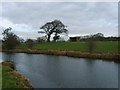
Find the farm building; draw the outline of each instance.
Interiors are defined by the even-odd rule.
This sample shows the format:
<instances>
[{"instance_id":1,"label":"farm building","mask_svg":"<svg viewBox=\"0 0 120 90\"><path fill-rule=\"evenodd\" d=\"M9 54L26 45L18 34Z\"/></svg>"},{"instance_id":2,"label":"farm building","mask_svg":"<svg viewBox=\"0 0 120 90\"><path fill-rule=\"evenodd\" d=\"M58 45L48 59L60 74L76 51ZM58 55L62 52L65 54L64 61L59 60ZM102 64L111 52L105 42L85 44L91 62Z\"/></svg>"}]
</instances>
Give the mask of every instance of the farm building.
<instances>
[{"instance_id":1,"label":"farm building","mask_svg":"<svg viewBox=\"0 0 120 90\"><path fill-rule=\"evenodd\" d=\"M79 42L80 41L80 37L70 37L70 41L75 42Z\"/></svg>"}]
</instances>

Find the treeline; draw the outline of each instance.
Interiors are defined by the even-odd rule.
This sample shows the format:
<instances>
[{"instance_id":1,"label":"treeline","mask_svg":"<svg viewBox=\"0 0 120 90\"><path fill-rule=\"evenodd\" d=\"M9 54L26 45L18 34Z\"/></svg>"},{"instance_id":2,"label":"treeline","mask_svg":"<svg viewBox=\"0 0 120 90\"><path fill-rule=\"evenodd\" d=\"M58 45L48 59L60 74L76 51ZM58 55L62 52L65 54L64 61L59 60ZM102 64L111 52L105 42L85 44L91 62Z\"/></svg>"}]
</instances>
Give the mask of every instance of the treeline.
<instances>
[{"instance_id":1,"label":"treeline","mask_svg":"<svg viewBox=\"0 0 120 90\"><path fill-rule=\"evenodd\" d=\"M14 49L14 48L22 43L26 43L30 49L31 47L32 49L33 44L41 42L45 42L46 40L42 37L40 37L36 39L29 39L25 40L22 38L21 38L11 31L13 29L10 27L6 29L5 29L2 34L3 35L2 44L2 49Z\"/></svg>"},{"instance_id":2,"label":"treeline","mask_svg":"<svg viewBox=\"0 0 120 90\"><path fill-rule=\"evenodd\" d=\"M17 46L22 43L26 43L30 49L31 47L32 49L33 44L45 42L51 42L51 39L53 42L57 42L59 41L63 42L65 41L64 38L62 38L59 36L63 33L67 35L68 34L68 30L66 28L67 26L63 24L60 20L53 20L55 21L48 22L39 28L43 30L39 31L38 32L38 33L43 34L46 36L35 38L37 39L30 39L30 38L26 40L25 40L22 38L21 38L15 34L11 31L13 29L10 27L5 29L2 34L3 35L2 44L2 48L5 49L13 49ZM80 41L119 41L120 39L120 37L103 37L105 36L101 33L96 33L98 34L90 35L82 36L80 37ZM50 38L52 38L53 35L53 40ZM69 39L68 41L70 41ZM91 43L90 45L92 45Z\"/></svg>"},{"instance_id":3,"label":"treeline","mask_svg":"<svg viewBox=\"0 0 120 90\"><path fill-rule=\"evenodd\" d=\"M3 34L2 47L4 49L13 49L17 46L22 43L26 43L28 47L28 48L32 49L33 45L37 43L41 43L49 41L47 40L47 36L39 37L36 39L30 39L30 38L26 40L23 39L18 36L11 31L13 29L10 27L6 29L5 29L2 34ZM101 33L96 33L98 34L90 35L82 36L80 37L80 41L116 41L120 41L120 37L103 37L105 36ZM90 45L88 46L93 47L94 46L93 43L90 42ZM62 42L66 40L63 39L58 41L62 41Z\"/></svg>"},{"instance_id":4,"label":"treeline","mask_svg":"<svg viewBox=\"0 0 120 90\"><path fill-rule=\"evenodd\" d=\"M109 37L104 37L104 34L100 33L98 33L96 34L83 36L80 37L80 41L120 41L120 37L111 37L113 36Z\"/></svg>"},{"instance_id":5,"label":"treeline","mask_svg":"<svg viewBox=\"0 0 120 90\"><path fill-rule=\"evenodd\" d=\"M45 42L50 42L52 34L53 36L53 40L54 42L58 41L61 37L60 38L60 34L64 33L67 34L68 32L67 28L66 30L66 25L65 25L59 20L53 20L55 21L48 22L39 28L43 30L39 31L38 32L38 33L45 34L45 35L44 37L40 37L35 40L33 39L28 39L25 41L24 39L20 38L15 34L11 31L13 29L10 27L4 30L2 34L3 34L2 47L4 49L13 49L18 45L21 43L23 43L23 42L28 44L29 49L30 48L32 47L34 43Z\"/></svg>"}]
</instances>

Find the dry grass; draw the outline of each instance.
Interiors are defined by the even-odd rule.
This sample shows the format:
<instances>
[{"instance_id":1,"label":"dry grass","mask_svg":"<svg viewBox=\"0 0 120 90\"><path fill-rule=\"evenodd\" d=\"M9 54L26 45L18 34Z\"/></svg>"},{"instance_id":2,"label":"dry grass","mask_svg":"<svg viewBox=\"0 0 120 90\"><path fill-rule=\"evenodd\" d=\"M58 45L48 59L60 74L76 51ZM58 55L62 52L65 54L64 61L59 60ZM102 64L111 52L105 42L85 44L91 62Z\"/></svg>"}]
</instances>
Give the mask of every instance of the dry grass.
<instances>
[{"instance_id":1,"label":"dry grass","mask_svg":"<svg viewBox=\"0 0 120 90\"><path fill-rule=\"evenodd\" d=\"M25 50L21 50L15 49L17 50L3 50L3 52L10 52L21 53L36 54L43 54L52 55L67 56L73 57L86 58L101 59L107 60L111 60L116 62L120 62L119 57L120 59L120 54L106 54L92 53L85 52L75 51L67 51L53 50L29 50L31 49Z\"/></svg>"}]
</instances>

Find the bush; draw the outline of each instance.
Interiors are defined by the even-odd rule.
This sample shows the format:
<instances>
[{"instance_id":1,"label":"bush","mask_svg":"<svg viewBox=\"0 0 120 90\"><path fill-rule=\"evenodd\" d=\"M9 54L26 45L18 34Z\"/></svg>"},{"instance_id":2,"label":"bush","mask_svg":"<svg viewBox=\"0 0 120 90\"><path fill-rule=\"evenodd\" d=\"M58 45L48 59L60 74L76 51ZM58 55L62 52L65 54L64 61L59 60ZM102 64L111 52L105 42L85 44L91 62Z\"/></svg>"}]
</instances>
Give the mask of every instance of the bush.
<instances>
[{"instance_id":1,"label":"bush","mask_svg":"<svg viewBox=\"0 0 120 90\"><path fill-rule=\"evenodd\" d=\"M19 43L20 45L20 40L18 36L11 32L10 32L12 28L8 28L4 30L2 34L3 34L4 38L3 36L3 49L14 49Z\"/></svg>"}]
</instances>

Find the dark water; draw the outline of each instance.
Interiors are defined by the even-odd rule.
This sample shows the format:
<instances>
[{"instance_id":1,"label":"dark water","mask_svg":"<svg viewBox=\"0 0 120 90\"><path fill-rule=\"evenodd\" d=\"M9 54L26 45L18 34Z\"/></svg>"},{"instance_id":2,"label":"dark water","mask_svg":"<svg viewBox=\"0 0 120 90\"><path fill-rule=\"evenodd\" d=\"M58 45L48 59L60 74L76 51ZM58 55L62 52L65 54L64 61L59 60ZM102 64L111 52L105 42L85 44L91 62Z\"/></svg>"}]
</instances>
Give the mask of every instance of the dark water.
<instances>
[{"instance_id":1,"label":"dark water","mask_svg":"<svg viewBox=\"0 0 120 90\"><path fill-rule=\"evenodd\" d=\"M5 61L14 61L16 64L16 69L25 76L30 79L32 85L36 88L117 88L118 86L118 64L114 62L111 62L99 60L91 60L80 58L75 58L63 56L54 56L38 54L34 54L16 53L2 53L2 60Z\"/></svg>"}]
</instances>

